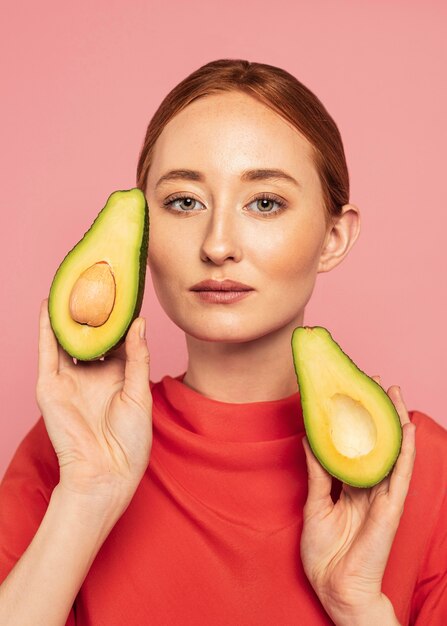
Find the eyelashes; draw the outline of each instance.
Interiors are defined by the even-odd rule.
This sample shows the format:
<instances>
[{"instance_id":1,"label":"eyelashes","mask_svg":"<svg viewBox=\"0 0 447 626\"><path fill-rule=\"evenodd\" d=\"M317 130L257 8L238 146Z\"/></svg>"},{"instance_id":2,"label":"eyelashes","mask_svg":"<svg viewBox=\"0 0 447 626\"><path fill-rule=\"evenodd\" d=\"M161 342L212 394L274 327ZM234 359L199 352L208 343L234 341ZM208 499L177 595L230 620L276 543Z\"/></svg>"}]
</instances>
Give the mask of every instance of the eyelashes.
<instances>
[{"instance_id":1,"label":"eyelashes","mask_svg":"<svg viewBox=\"0 0 447 626\"><path fill-rule=\"evenodd\" d=\"M287 203L280 197L270 193L261 193L254 198L245 206L249 206L255 202L262 201L266 202L266 201L275 203L278 209L270 211L264 210L253 211L254 215L259 215L266 218L273 217L284 211L287 207ZM190 210L190 206L186 209L177 209L173 208L175 201L191 200L195 203L203 204L191 195L182 194L178 193L168 197L163 203L163 207L174 213L189 217L193 213L199 211Z\"/></svg>"}]
</instances>

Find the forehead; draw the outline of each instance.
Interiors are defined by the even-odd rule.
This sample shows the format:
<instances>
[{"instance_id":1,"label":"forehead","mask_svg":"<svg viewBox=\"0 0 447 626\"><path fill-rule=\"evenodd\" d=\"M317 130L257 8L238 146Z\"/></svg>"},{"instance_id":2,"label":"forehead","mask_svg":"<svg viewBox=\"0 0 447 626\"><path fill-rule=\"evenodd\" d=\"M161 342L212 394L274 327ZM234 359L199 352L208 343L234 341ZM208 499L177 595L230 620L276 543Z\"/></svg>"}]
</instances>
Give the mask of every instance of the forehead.
<instances>
[{"instance_id":1,"label":"forehead","mask_svg":"<svg viewBox=\"0 0 447 626\"><path fill-rule=\"evenodd\" d=\"M236 176L245 169L254 167L261 168L280 168L289 171L300 180L315 179L316 173L312 158L313 148L309 141L290 123L270 108L249 95L239 92L225 92L199 98L177 114L165 127L155 144L149 176L153 180L168 169L186 167L210 172L214 171Z\"/></svg>"}]
</instances>

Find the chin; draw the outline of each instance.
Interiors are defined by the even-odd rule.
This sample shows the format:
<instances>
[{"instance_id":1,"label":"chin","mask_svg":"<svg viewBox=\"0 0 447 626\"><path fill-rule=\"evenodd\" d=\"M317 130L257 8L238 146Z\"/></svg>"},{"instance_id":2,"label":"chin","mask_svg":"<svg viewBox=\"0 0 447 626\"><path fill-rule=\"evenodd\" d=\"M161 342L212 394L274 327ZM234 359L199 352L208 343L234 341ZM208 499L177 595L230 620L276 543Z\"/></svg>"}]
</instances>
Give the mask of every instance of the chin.
<instances>
[{"instance_id":1,"label":"chin","mask_svg":"<svg viewBox=\"0 0 447 626\"><path fill-rule=\"evenodd\" d=\"M226 326L215 322L208 327L202 325L184 324L176 322L177 325L188 335L198 340L202 341L220 343L244 343L256 340L268 334L273 329L261 329L257 333L252 324L246 324L245 330L241 324Z\"/></svg>"},{"instance_id":2,"label":"chin","mask_svg":"<svg viewBox=\"0 0 447 626\"><path fill-rule=\"evenodd\" d=\"M216 328L208 332L204 329L187 328L189 329L183 329L185 333L192 337L201 341L220 343L241 343L249 341L254 337L244 336L239 330L222 332L222 329Z\"/></svg>"}]
</instances>

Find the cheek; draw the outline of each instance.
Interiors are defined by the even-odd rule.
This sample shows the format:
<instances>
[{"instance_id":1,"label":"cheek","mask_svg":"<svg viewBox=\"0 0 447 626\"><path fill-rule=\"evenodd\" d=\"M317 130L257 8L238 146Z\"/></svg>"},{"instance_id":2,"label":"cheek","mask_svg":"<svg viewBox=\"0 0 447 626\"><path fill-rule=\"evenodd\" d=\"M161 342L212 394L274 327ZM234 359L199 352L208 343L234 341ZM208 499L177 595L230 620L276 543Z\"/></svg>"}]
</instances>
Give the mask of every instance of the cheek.
<instances>
[{"instance_id":1,"label":"cheek","mask_svg":"<svg viewBox=\"0 0 447 626\"><path fill-rule=\"evenodd\" d=\"M178 274L178 267L181 263L182 255L182 242L177 235L176 231L163 220L154 216L150 224L149 246L148 257L148 263L153 279L168 279Z\"/></svg>"},{"instance_id":2,"label":"cheek","mask_svg":"<svg viewBox=\"0 0 447 626\"><path fill-rule=\"evenodd\" d=\"M257 255L259 268L264 268L264 274L282 285L298 280L313 280L319 260L320 252L320 238L307 227L291 228L278 233L277 237L271 237L266 245L261 251L258 247Z\"/></svg>"},{"instance_id":3,"label":"cheek","mask_svg":"<svg viewBox=\"0 0 447 626\"><path fill-rule=\"evenodd\" d=\"M154 229L153 233L154 235L153 240L149 242L148 267L150 274L154 291L161 306L169 317L173 318L176 300L180 287L177 281L179 276L181 275L179 255L175 244L171 239L167 241Z\"/></svg>"}]
</instances>

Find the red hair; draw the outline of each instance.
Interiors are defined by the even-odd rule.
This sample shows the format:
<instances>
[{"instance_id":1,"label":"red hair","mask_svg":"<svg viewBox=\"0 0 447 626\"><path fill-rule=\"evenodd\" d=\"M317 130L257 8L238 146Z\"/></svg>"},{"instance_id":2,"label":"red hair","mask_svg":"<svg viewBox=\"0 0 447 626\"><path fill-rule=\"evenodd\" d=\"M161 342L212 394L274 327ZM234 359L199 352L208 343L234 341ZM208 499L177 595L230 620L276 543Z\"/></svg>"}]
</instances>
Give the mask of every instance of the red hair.
<instances>
[{"instance_id":1,"label":"red hair","mask_svg":"<svg viewBox=\"0 0 447 626\"><path fill-rule=\"evenodd\" d=\"M139 157L137 168L137 187L145 191L155 143L165 126L173 117L197 98L228 91L241 91L257 99L288 121L309 140L313 149L313 162L320 178L327 221L341 214L341 207L349 202L349 175L341 135L334 121L318 98L305 86L288 72L275 66L238 59L220 59L205 64L185 78L167 94L150 121Z\"/></svg>"}]
</instances>

